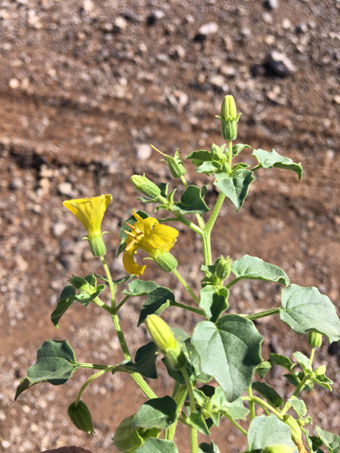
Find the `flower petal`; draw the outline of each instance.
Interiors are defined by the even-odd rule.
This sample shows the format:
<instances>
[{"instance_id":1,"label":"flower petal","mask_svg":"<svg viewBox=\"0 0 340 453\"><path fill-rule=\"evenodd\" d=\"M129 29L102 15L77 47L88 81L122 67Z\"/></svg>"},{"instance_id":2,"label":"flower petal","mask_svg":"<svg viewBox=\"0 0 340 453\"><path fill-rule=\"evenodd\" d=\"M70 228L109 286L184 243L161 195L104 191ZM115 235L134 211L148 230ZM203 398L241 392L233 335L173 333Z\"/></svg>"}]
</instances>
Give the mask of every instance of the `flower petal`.
<instances>
[{"instance_id":1,"label":"flower petal","mask_svg":"<svg viewBox=\"0 0 340 453\"><path fill-rule=\"evenodd\" d=\"M134 260L134 256L137 252L135 248L133 248L130 250L125 252L123 256L123 264L125 269L127 273L131 274L135 274L138 277L143 274L146 267L145 265L142 266L137 264Z\"/></svg>"},{"instance_id":2,"label":"flower petal","mask_svg":"<svg viewBox=\"0 0 340 453\"><path fill-rule=\"evenodd\" d=\"M178 235L178 231L174 228L164 225L156 225L148 238L145 238L142 244L142 247L146 252L157 249L166 252L170 251L174 244Z\"/></svg>"}]
</instances>

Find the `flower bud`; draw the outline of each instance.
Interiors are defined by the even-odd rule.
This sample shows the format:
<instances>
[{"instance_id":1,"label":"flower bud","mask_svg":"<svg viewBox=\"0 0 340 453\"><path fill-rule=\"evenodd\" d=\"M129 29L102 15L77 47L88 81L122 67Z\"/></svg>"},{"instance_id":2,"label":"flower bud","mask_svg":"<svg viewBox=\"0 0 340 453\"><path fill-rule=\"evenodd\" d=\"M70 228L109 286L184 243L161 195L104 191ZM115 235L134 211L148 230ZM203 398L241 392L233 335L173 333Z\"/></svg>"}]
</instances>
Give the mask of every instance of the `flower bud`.
<instances>
[{"instance_id":1,"label":"flower bud","mask_svg":"<svg viewBox=\"0 0 340 453\"><path fill-rule=\"evenodd\" d=\"M237 113L236 104L233 96L231 95L226 95L223 100L221 108L221 117L223 121L230 121L237 120Z\"/></svg>"},{"instance_id":2,"label":"flower bud","mask_svg":"<svg viewBox=\"0 0 340 453\"><path fill-rule=\"evenodd\" d=\"M153 259L162 270L168 273L173 271L173 270L177 268L178 264L178 262L176 258L169 252L162 252L155 254L153 257Z\"/></svg>"},{"instance_id":3,"label":"flower bud","mask_svg":"<svg viewBox=\"0 0 340 453\"><path fill-rule=\"evenodd\" d=\"M261 451L261 453L292 453L295 449L295 447L290 447L286 445L282 444L278 444L276 445L268 446L264 447Z\"/></svg>"},{"instance_id":4,"label":"flower bud","mask_svg":"<svg viewBox=\"0 0 340 453\"><path fill-rule=\"evenodd\" d=\"M182 161L180 158L178 150L176 150L174 156L175 157L173 157L166 155L165 156L167 164L171 173L174 178L180 178L180 177L185 175L186 174L186 170Z\"/></svg>"},{"instance_id":5,"label":"flower bud","mask_svg":"<svg viewBox=\"0 0 340 453\"><path fill-rule=\"evenodd\" d=\"M161 192L160 188L154 183L150 180L144 175L142 176L138 175L134 175L131 177L131 181L135 188L144 194L150 197L151 198L157 198L160 196Z\"/></svg>"},{"instance_id":6,"label":"flower bud","mask_svg":"<svg viewBox=\"0 0 340 453\"><path fill-rule=\"evenodd\" d=\"M73 275L72 276L69 280L69 281L74 288L80 290L85 291L91 288L90 287L90 286L86 279Z\"/></svg>"},{"instance_id":7,"label":"flower bud","mask_svg":"<svg viewBox=\"0 0 340 453\"><path fill-rule=\"evenodd\" d=\"M297 420L290 415L286 415L283 417L283 421L291 428L291 435L292 439L297 445L301 445L302 441L301 434L301 429L299 424Z\"/></svg>"},{"instance_id":8,"label":"flower bud","mask_svg":"<svg viewBox=\"0 0 340 453\"><path fill-rule=\"evenodd\" d=\"M314 370L315 375L317 376L324 375L326 371L326 365L324 364L320 366Z\"/></svg>"},{"instance_id":9,"label":"flower bud","mask_svg":"<svg viewBox=\"0 0 340 453\"><path fill-rule=\"evenodd\" d=\"M94 432L92 418L89 409L83 401L79 401L78 403L74 402L68 407L68 413L69 417L75 426L79 429L91 435L93 435Z\"/></svg>"},{"instance_id":10,"label":"flower bud","mask_svg":"<svg viewBox=\"0 0 340 453\"><path fill-rule=\"evenodd\" d=\"M310 346L315 347L321 347L322 343L322 334L319 333L315 331L309 331L308 334L308 342Z\"/></svg>"},{"instance_id":11,"label":"flower bud","mask_svg":"<svg viewBox=\"0 0 340 453\"><path fill-rule=\"evenodd\" d=\"M218 278L222 280L225 280L230 275L231 269L231 263L229 257L225 258L222 256L216 260L216 264L215 273Z\"/></svg>"}]
</instances>

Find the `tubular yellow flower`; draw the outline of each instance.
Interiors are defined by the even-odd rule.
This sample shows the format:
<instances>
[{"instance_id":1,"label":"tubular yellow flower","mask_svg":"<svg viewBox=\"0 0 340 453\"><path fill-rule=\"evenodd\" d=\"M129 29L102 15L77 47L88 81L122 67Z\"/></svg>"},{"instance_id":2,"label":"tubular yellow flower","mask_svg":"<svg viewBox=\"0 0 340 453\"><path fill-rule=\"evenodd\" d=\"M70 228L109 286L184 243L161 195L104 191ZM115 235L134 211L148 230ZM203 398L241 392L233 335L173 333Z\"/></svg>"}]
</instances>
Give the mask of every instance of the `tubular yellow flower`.
<instances>
[{"instance_id":1,"label":"tubular yellow flower","mask_svg":"<svg viewBox=\"0 0 340 453\"><path fill-rule=\"evenodd\" d=\"M93 255L96 256L103 256L106 252L106 248L102 238L101 227L101 223L105 212L112 199L112 195L103 195L95 197L82 199L76 199L64 201L63 205L73 213L81 222L86 230L87 234L85 238L89 241Z\"/></svg>"},{"instance_id":2,"label":"tubular yellow flower","mask_svg":"<svg viewBox=\"0 0 340 453\"><path fill-rule=\"evenodd\" d=\"M142 249L150 255L154 259L163 254L169 252L175 243L178 235L178 231L172 227L160 224L155 218L151 217L144 219L133 210L133 214L137 221L133 225L128 224L132 231L126 231L127 235L126 248L123 257L123 264L125 269L128 273L137 275L138 276L142 275L146 266L138 265L134 260L134 256L137 252L138 249Z\"/></svg>"}]
</instances>

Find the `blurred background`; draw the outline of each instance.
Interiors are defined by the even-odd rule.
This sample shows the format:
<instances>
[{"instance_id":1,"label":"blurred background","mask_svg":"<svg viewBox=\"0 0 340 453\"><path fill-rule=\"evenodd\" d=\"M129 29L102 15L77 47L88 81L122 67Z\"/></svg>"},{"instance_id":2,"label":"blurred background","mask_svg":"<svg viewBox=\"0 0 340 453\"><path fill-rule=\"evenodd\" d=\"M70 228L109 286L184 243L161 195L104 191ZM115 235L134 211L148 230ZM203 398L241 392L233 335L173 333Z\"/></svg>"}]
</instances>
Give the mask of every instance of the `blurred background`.
<instances>
[{"instance_id":1,"label":"blurred background","mask_svg":"<svg viewBox=\"0 0 340 453\"><path fill-rule=\"evenodd\" d=\"M132 174L144 174L157 183L170 181L169 171L149 143L169 154L179 147L182 157L197 149L210 149L212 143L222 144L218 115L224 94L234 94L241 117L237 141L277 152L303 164L304 176L300 183L295 173L277 169L258 172L244 207L238 212L226 201L215 229L214 258L222 253L236 259L247 253L284 268L293 283L316 287L333 301L339 312L340 226L339 82L340 68L340 0L266 0L123 1L113 0L1 0L0 5L0 261L0 383L0 452L29 453L71 444L86 447L95 453L116 452L110 440L120 420L136 411L145 399L128 375L105 376L89 386L83 398L91 410L97 433L92 439L69 424L66 411L88 373L76 373L65 386L55 387L44 383L25 392L14 402L15 388L36 359L36 351L46 339L69 340L80 362L114 363L123 359L109 318L97 307L74 304L56 330L49 317L69 276L103 271L93 258L78 221L62 206L62 200L112 193L114 197L103 222L110 266L115 279L124 274L120 258L115 258L121 224L134 208L143 209L129 180ZM324 343L315 363L330 362L328 375L336 382L332 395L320 387L306 396L307 405L320 427L337 433L340 425L339 345ZM231 312L258 311L280 305L280 287L269 283L243 282L233 287L230 298ZM263 354L265 359L269 352L292 353L298 348L308 353L307 339L296 335L275 319L266 318L256 325L266 338ZM173 251L179 259L180 269L196 292L199 288L202 245L194 235L179 226L180 237ZM143 327L135 328L142 300L130 300L120 314L131 352L149 340ZM224 422L219 429L213 429L212 438L223 452L245 450L245 440ZM142 278L173 287L177 300L190 301L177 281L150 265ZM172 308L163 315L172 326L179 326L191 333L198 319ZM209 185L208 204L215 200L216 192L209 177L195 174L189 162L188 182ZM160 382L154 387L160 395L172 392L164 367L159 365ZM293 391L277 369L271 374L284 398ZM189 437L180 430L182 453L189 451ZM242 156L249 163L256 163L247 149Z\"/></svg>"}]
</instances>

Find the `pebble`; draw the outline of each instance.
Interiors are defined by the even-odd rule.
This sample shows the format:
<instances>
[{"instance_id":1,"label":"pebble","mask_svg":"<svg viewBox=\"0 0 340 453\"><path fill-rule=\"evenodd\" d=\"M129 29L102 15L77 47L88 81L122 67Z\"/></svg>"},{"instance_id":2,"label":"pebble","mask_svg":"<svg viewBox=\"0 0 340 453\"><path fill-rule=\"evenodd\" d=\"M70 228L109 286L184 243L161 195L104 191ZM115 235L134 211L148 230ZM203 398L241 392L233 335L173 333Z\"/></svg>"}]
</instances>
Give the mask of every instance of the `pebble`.
<instances>
[{"instance_id":1,"label":"pebble","mask_svg":"<svg viewBox=\"0 0 340 453\"><path fill-rule=\"evenodd\" d=\"M64 223L60 222L58 222L53 225L52 230L53 236L57 238L63 235L64 232L66 231L67 227Z\"/></svg>"},{"instance_id":2,"label":"pebble","mask_svg":"<svg viewBox=\"0 0 340 453\"><path fill-rule=\"evenodd\" d=\"M211 35L217 33L218 29L218 24L215 22L208 22L210 23L203 24L199 29L198 33L201 35L206 36Z\"/></svg>"},{"instance_id":3,"label":"pebble","mask_svg":"<svg viewBox=\"0 0 340 453\"><path fill-rule=\"evenodd\" d=\"M68 182L64 182L59 184L57 190L58 188L58 193L61 195L67 195L71 196L73 191L72 188L72 184Z\"/></svg>"},{"instance_id":4,"label":"pebble","mask_svg":"<svg viewBox=\"0 0 340 453\"><path fill-rule=\"evenodd\" d=\"M264 4L264 6L267 10L271 11L278 8L279 4L278 5L278 0L265 0L263 4Z\"/></svg>"},{"instance_id":5,"label":"pebble","mask_svg":"<svg viewBox=\"0 0 340 453\"><path fill-rule=\"evenodd\" d=\"M276 51L272 51L267 53L265 61L265 66L268 73L274 74L280 77L285 77L296 71L296 67L288 57L283 53Z\"/></svg>"},{"instance_id":6,"label":"pebble","mask_svg":"<svg viewBox=\"0 0 340 453\"><path fill-rule=\"evenodd\" d=\"M18 89L20 86L20 82L19 80L15 78L11 78L9 82L9 87L13 89Z\"/></svg>"},{"instance_id":7,"label":"pebble","mask_svg":"<svg viewBox=\"0 0 340 453\"><path fill-rule=\"evenodd\" d=\"M149 144L139 144L137 145L136 146L136 157L140 160L145 160L149 158L151 156L152 150Z\"/></svg>"},{"instance_id":8,"label":"pebble","mask_svg":"<svg viewBox=\"0 0 340 453\"><path fill-rule=\"evenodd\" d=\"M158 9L156 9L151 12L151 14L147 17L146 22L148 26L150 26L154 25L156 22L158 20L162 19L165 15L165 14L162 10Z\"/></svg>"},{"instance_id":9,"label":"pebble","mask_svg":"<svg viewBox=\"0 0 340 453\"><path fill-rule=\"evenodd\" d=\"M21 189L23 187L23 183L22 179L18 178L14 178L10 183L9 188L14 191L17 190Z\"/></svg>"}]
</instances>

